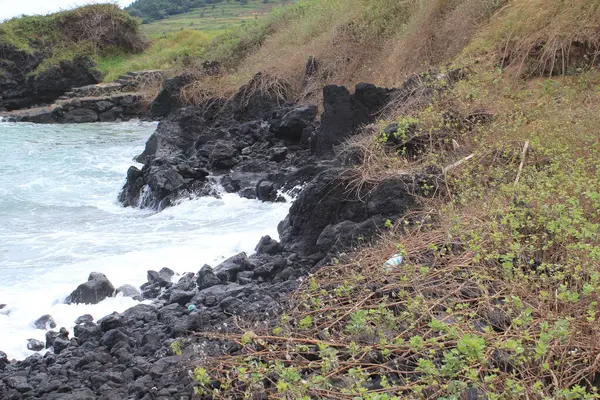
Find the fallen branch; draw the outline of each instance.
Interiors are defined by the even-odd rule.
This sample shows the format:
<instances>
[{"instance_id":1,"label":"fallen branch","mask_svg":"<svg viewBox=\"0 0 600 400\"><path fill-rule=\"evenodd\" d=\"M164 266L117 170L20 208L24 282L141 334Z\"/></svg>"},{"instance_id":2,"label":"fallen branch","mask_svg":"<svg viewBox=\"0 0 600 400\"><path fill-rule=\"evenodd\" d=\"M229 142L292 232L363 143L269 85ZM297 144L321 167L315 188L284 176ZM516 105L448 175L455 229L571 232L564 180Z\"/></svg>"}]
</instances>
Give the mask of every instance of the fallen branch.
<instances>
[{"instance_id":1,"label":"fallen branch","mask_svg":"<svg viewBox=\"0 0 600 400\"><path fill-rule=\"evenodd\" d=\"M523 148L521 159L521 161L515 183L516 185L519 181L521 176L525 161L527 153L529 146L529 141L526 141Z\"/></svg>"},{"instance_id":2,"label":"fallen branch","mask_svg":"<svg viewBox=\"0 0 600 400\"><path fill-rule=\"evenodd\" d=\"M450 170L455 168L459 166L465 162L471 159L475 156L475 153L472 153L466 157L448 166L443 169L443 173L445 174Z\"/></svg>"}]
</instances>

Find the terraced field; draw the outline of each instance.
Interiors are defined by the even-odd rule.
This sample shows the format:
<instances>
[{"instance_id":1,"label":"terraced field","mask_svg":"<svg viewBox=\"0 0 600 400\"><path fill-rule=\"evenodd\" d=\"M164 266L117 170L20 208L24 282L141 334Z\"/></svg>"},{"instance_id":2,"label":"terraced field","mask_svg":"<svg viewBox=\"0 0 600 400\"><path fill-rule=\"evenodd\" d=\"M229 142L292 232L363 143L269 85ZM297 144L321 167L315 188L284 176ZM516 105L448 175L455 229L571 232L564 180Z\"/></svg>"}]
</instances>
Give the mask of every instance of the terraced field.
<instances>
[{"instance_id":1,"label":"terraced field","mask_svg":"<svg viewBox=\"0 0 600 400\"><path fill-rule=\"evenodd\" d=\"M272 8L289 2L289 0L270 0L267 4L260 0L251 0L246 4L241 4L237 2L225 3L221 3L199 9L186 13L172 16L166 19L156 21L143 25L144 32L151 36L156 36L175 31L184 30L213 31L221 31L244 22L260 18L270 12Z\"/></svg>"}]
</instances>

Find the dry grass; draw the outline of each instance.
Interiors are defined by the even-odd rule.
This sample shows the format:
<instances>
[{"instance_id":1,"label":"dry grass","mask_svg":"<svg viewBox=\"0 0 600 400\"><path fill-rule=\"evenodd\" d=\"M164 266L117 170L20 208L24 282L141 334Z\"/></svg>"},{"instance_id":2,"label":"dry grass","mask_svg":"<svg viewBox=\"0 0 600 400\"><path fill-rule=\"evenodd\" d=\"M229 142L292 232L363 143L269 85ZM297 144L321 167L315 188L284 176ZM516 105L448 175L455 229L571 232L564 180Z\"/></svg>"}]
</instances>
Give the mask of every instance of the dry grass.
<instances>
[{"instance_id":1,"label":"dry grass","mask_svg":"<svg viewBox=\"0 0 600 400\"><path fill-rule=\"evenodd\" d=\"M323 84L338 84L350 87L360 82L377 82L382 85L398 85L411 73L450 62L471 38L481 23L486 22L498 5L495 0L462 0L446 1L438 0L427 2L412 0L399 1L395 0L302 0L298 4L289 6L274 17L267 20L265 29L250 29L245 41L252 44L242 52L247 56L231 65L229 42L222 38L208 54L217 61L223 58L230 72L223 79L222 87L228 92L244 84L259 70L292 84L296 98L306 100L318 100ZM319 72L307 80L304 75L306 62L311 56L317 59L319 64ZM240 47L239 41L230 41ZM252 40L255 30L258 37Z\"/></svg>"},{"instance_id":2,"label":"dry grass","mask_svg":"<svg viewBox=\"0 0 600 400\"><path fill-rule=\"evenodd\" d=\"M416 169L430 163L443 167L472 154L475 155L446 173L446 201L423 202L422 210L395 222L376 244L339 255L337 262L316 271L291 298L281 319L266 324L240 320L238 335L200 334L205 337L233 340L243 349L233 356L209 360L195 372L201 393L214 398L242 398L246 395L262 398L393 399L460 399L476 393L490 399L596 399L600 372L600 307L596 298L600 287L600 150L597 128L600 111L600 72L593 70L577 76L522 80L482 62L468 79L458 83L421 110L390 109L385 121L368 128L363 135L352 139L349 148L360 148L363 162L357 168L362 183L376 184L382 177ZM416 161L375 139L388 123L404 119L417 119L427 140L427 151ZM450 129L443 121L448 112L467 121L484 110L494 116L484 124L458 124ZM394 252L404 254L404 264L389 271L382 265ZM454 139L460 147L445 147Z\"/></svg>"},{"instance_id":3,"label":"dry grass","mask_svg":"<svg viewBox=\"0 0 600 400\"><path fill-rule=\"evenodd\" d=\"M210 360L205 369L207 374L225 386L213 392L216 398L241 398L250 390L263 398L296 398L351 399L360 398L375 399L386 394L408 399L463 398L469 390L495 398L510 399L572 398L566 390L578 385L590 387L599 368L600 324L587 318L593 299L592 295L576 306L555 296L544 283L527 280L525 284L516 284L504 274L500 264L477 261L477 254L466 241L447 235L453 230L451 221L438 221L433 229L426 227L432 216L441 217L435 209L419 216L426 223L403 234L392 232L384 236L377 245L360 251L339 264L319 270L306 282L290 301L287 314L279 324L264 331L264 325L239 325L244 334L226 336L244 347L241 356ZM382 266L383 262L398 250L398 245L405 250L405 264L390 271ZM464 222L481 226L486 213L470 210ZM539 291L548 292L548 297L540 299ZM225 336L206 335L212 338Z\"/></svg>"},{"instance_id":4,"label":"dry grass","mask_svg":"<svg viewBox=\"0 0 600 400\"><path fill-rule=\"evenodd\" d=\"M536 0L513 0L498 14L484 31L480 40L474 44L473 51L492 50L502 66L511 69L518 75L531 76L535 75L550 76L576 72L581 68L586 68L596 64L600 45L600 3L596 0L552 1Z\"/></svg>"},{"instance_id":5,"label":"dry grass","mask_svg":"<svg viewBox=\"0 0 600 400\"><path fill-rule=\"evenodd\" d=\"M147 79L140 82L137 85L136 91L140 98L138 101L138 106L142 109L149 109L151 104L156 98L160 92L162 90L165 78L164 75L154 75L151 79Z\"/></svg>"}]
</instances>

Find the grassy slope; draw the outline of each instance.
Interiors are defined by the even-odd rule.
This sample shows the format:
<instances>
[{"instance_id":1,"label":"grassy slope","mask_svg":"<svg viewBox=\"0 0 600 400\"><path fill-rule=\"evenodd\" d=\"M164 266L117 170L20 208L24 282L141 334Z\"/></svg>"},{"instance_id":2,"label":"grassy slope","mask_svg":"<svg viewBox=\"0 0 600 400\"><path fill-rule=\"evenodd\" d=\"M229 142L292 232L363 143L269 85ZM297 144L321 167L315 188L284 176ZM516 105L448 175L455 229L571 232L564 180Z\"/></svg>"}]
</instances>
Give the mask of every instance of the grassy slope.
<instances>
[{"instance_id":1,"label":"grassy slope","mask_svg":"<svg viewBox=\"0 0 600 400\"><path fill-rule=\"evenodd\" d=\"M183 66L187 63L202 57L206 48L216 34L197 31L184 30L180 31L171 32L153 40L151 45L144 53L135 55L121 55L103 58L99 62L98 69L105 74L104 81L108 82L115 79L129 71L152 70L156 69L165 70Z\"/></svg>"},{"instance_id":2,"label":"grassy slope","mask_svg":"<svg viewBox=\"0 0 600 400\"><path fill-rule=\"evenodd\" d=\"M215 59L212 54L206 52L210 44L215 37L228 37L229 32L238 28L242 32L255 26L259 26L263 23L262 19L271 11L274 6L283 4L287 1L275 1L265 4L260 0L252 0L244 5L237 3L217 3L214 9L210 7L184 14L177 15L164 20L154 22L150 24L142 25L142 29L152 38L152 43L148 50L141 54L108 56L100 60L98 69L105 74L104 81L111 81L128 71L158 69L174 69L178 70L186 68L195 60L207 58ZM242 21L251 21L246 24L249 28L240 25ZM204 17L200 17L201 12L205 13Z\"/></svg>"},{"instance_id":3,"label":"grassy slope","mask_svg":"<svg viewBox=\"0 0 600 400\"><path fill-rule=\"evenodd\" d=\"M369 152L368 163L358 168L358 175L371 182L433 164L444 167L463 161L445 173L440 194L423 200L423 211L385 225L381 240L340 256L340 261L319 270L291 299L285 315L271 326L240 322L241 334L226 336L244 346L240 356L215 360L199 367L194 374L200 391L222 398L262 395L271 398L406 399L433 398L460 399L467 393L485 393L488 399L599 399L594 382L600 370L600 329L598 296L600 286L600 151L597 127L600 123L600 71L590 63L599 47L600 4L596 1L548 2L544 0L395 2L359 0L300 1L298 5L267 19L254 40L237 31L211 45L206 52L240 67L223 80L234 83L261 68L291 82L298 81L306 55L317 55L327 73L318 79L350 84L359 79L396 85L406 74L440 64L469 65L472 76L438 95L431 107L390 110L380 123L368 129L353 142ZM416 123L419 142L427 144L424 150L407 159L405 147L388 148L379 134L391 121ZM405 254L405 264L388 272L381 265L396 251ZM240 65L230 49L247 50L240 39L253 44ZM492 115L491 121L467 124L462 118L471 115ZM447 118L454 114L462 124Z\"/></svg>"},{"instance_id":4,"label":"grassy slope","mask_svg":"<svg viewBox=\"0 0 600 400\"><path fill-rule=\"evenodd\" d=\"M150 36L154 36L181 30L195 30L212 32L225 30L230 28L234 25L264 17L274 6L279 5L286 2L283 0L271 0L271 2L265 4L260 0L251 0L246 4L241 4L236 2L230 3L217 3L214 8L209 6L186 13L173 16L168 18L143 25L142 29Z\"/></svg>"}]
</instances>

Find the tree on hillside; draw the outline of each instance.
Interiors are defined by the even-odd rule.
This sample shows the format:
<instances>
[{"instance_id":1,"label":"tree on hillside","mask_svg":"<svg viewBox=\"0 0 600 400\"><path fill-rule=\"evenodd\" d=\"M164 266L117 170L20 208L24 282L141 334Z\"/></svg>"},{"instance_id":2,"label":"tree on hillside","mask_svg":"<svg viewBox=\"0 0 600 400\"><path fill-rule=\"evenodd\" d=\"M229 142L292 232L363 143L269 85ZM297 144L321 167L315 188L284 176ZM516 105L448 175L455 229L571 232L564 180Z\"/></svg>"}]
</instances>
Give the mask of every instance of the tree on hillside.
<instances>
[{"instance_id":1,"label":"tree on hillside","mask_svg":"<svg viewBox=\"0 0 600 400\"><path fill-rule=\"evenodd\" d=\"M165 18L171 15L176 15L191 11L193 9L203 7L207 5L221 2L224 0L135 0L131 5L125 8L131 15L141 18L146 23Z\"/></svg>"}]
</instances>

